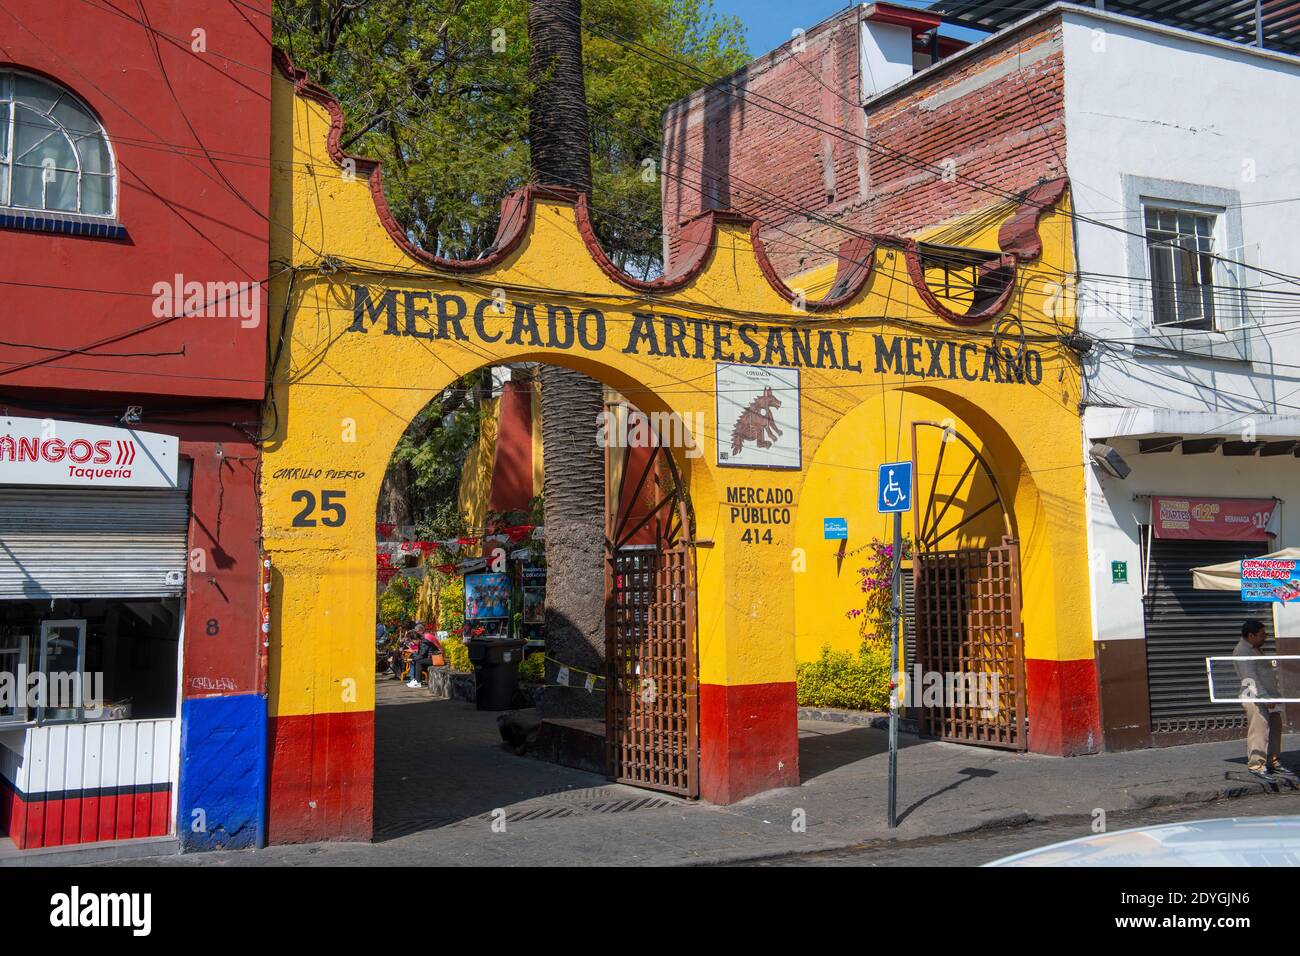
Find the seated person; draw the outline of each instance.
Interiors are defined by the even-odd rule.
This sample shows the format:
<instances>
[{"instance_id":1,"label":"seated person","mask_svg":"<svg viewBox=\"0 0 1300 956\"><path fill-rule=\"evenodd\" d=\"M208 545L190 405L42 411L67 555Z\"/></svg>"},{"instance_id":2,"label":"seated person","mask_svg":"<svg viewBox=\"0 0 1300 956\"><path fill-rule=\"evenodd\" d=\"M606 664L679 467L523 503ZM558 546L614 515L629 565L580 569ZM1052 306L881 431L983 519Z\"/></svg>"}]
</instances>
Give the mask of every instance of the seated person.
<instances>
[{"instance_id":1,"label":"seated person","mask_svg":"<svg viewBox=\"0 0 1300 956\"><path fill-rule=\"evenodd\" d=\"M431 629L421 634L416 651L411 663L411 679L408 683L408 687L417 688L422 687L422 679L434 656L442 654L442 648Z\"/></svg>"},{"instance_id":2,"label":"seated person","mask_svg":"<svg viewBox=\"0 0 1300 956\"><path fill-rule=\"evenodd\" d=\"M406 658L404 653L407 649L413 635L414 626L412 622L405 622L398 631L400 636L394 641L389 653L389 668L392 678L402 681L406 672Z\"/></svg>"}]
</instances>

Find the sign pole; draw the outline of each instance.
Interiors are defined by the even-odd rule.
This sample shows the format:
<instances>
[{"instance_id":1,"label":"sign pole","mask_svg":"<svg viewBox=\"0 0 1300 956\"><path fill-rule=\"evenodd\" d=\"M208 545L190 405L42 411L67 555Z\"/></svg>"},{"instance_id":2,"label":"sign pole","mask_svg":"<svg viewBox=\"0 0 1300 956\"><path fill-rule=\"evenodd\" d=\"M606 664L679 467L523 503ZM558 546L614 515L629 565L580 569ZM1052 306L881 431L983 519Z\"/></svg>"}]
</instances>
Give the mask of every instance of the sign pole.
<instances>
[{"instance_id":1,"label":"sign pole","mask_svg":"<svg viewBox=\"0 0 1300 956\"><path fill-rule=\"evenodd\" d=\"M893 515L893 561L891 585L890 704L889 737L888 826L895 829L897 822L896 813L897 791L897 744L899 689L897 681L897 668L901 614L901 565L902 543L902 513L897 511Z\"/></svg>"},{"instance_id":2,"label":"sign pole","mask_svg":"<svg viewBox=\"0 0 1300 956\"><path fill-rule=\"evenodd\" d=\"M890 670L889 699L890 713L888 739L889 751L888 788L888 825L891 829L897 826L896 802L897 792L897 748L899 688L898 657L902 612L901 567L903 543L902 530L902 514L912 509L913 475L913 462L907 461L880 464L877 493L877 509L880 514L893 514L893 537L890 614Z\"/></svg>"}]
</instances>

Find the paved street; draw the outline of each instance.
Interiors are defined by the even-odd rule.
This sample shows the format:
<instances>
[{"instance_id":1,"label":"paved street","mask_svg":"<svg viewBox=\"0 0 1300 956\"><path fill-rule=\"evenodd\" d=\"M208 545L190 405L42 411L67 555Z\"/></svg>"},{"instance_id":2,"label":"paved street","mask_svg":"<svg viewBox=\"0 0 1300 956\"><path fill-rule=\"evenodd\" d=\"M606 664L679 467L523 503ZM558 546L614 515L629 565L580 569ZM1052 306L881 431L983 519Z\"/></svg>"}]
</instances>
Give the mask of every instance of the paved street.
<instances>
[{"instance_id":1,"label":"paved street","mask_svg":"<svg viewBox=\"0 0 1300 956\"><path fill-rule=\"evenodd\" d=\"M494 713L478 712L470 702L433 700L426 691L414 691L397 681L380 679L377 683L374 827L376 840L382 842L420 831L474 819L499 807L507 807L548 795L580 792L607 785L606 778L536 760L516 757L502 747Z\"/></svg>"},{"instance_id":2,"label":"paved street","mask_svg":"<svg viewBox=\"0 0 1300 956\"><path fill-rule=\"evenodd\" d=\"M891 833L885 825L887 755L884 731L842 723L803 720L800 726L801 787L768 792L727 808L701 804L610 783L601 777L515 756L499 745L495 716L461 702L436 701L392 681L378 682L375 843L328 843L156 858L145 862L181 865L582 865L592 862L625 865L683 865L754 861L859 865L911 863L980 863L1023 849L1087 834L1093 808L1106 809L1111 830L1154 820L1249 813L1300 812L1296 793L1272 793L1244 772L1243 745L1231 742L1063 759L901 737L898 829ZM1295 763L1300 738L1287 738L1287 749Z\"/></svg>"},{"instance_id":3,"label":"paved street","mask_svg":"<svg viewBox=\"0 0 1300 956\"><path fill-rule=\"evenodd\" d=\"M763 866L977 866L1014 854L1056 843L1093 835L1088 820L1070 820L1061 822L1030 824L1018 827L979 830L970 833L900 842L876 841L843 850L786 856L756 862ZM1108 815L1107 832L1200 819L1286 815L1300 815L1300 791L1225 799L1192 806L1168 806Z\"/></svg>"}]
</instances>

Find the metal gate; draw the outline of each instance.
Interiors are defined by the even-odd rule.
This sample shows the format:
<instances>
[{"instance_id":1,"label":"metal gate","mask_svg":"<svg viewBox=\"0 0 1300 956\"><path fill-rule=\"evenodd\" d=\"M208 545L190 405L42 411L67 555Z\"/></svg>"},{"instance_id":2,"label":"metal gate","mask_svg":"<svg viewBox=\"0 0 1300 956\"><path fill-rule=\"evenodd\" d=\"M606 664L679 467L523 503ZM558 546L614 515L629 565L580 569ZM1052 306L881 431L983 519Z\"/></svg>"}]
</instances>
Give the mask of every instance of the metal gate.
<instances>
[{"instance_id":1,"label":"metal gate","mask_svg":"<svg viewBox=\"0 0 1300 956\"><path fill-rule=\"evenodd\" d=\"M697 648L693 513L672 453L656 446L642 465L624 470L618 481L617 507L608 509L606 540L606 744L609 775L620 782L695 798L699 793ZM635 481L631 495L624 494L629 476Z\"/></svg>"},{"instance_id":2,"label":"metal gate","mask_svg":"<svg viewBox=\"0 0 1300 956\"><path fill-rule=\"evenodd\" d=\"M1021 750L1027 749L1019 544L1014 531L1014 523L989 464L968 440L949 426L933 422L914 422L912 454L917 455L919 429L932 428L943 431L926 499L914 498L913 578L916 662L924 678L913 683L910 703L919 717L921 732L951 741ZM1000 509L1005 533L996 547L954 548L957 532L994 507ZM939 482L945 458L956 464L968 459L954 486L940 490ZM981 477L989 484L988 500L981 503L976 482ZM923 483L921 465L913 461L917 484ZM960 500L959 512L948 518L952 505ZM925 685L939 674L938 687Z\"/></svg>"}]
</instances>

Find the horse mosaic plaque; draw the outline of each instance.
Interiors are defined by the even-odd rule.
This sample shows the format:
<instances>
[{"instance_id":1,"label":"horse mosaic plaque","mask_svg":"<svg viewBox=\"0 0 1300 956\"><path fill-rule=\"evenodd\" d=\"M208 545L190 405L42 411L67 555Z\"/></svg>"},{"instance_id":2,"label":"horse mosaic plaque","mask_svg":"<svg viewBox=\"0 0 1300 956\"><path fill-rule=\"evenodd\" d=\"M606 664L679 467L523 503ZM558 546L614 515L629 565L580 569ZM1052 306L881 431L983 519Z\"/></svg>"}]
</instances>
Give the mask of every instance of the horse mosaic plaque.
<instances>
[{"instance_id":1,"label":"horse mosaic plaque","mask_svg":"<svg viewBox=\"0 0 1300 956\"><path fill-rule=\"evenodd\" d=\"M717 364L716 369L717 399L717 461L720 466L761 468L799 469L801 464L800 399L799 369L735 364Z\"/></svg>"}]
</instances>

